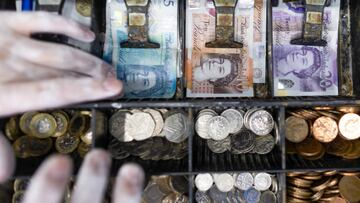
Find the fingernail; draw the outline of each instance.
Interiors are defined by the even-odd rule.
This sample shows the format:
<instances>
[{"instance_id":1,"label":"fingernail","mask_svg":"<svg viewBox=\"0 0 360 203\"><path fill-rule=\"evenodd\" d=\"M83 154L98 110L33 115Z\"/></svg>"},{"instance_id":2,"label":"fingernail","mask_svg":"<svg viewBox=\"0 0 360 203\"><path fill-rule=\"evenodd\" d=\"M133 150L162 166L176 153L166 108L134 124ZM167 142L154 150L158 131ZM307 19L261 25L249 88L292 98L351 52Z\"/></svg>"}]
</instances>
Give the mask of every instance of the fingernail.
<instances>
[{"instance_id":1,"label":"fingernail","mask_svg":"<svg viewBox=\"0 0 360 203\"><path fill-rule=\"evenodd\" d=\"M144 177L144 173L143 171L138 165L134 164L126 164L120 169L119 178L123 181L123 185L125 185L126 186L128 191L130 194L135 195L141 193L143 185Z\"/></svg>"},{"instance_id":2,"label":"fingernail","mask_svg":"<svg viewBox=\"0 0 360 203\"><path fill-rule=\"evenodd\" d=\"M96 36L94 32L90 31L86 31L85 34L85 38L90 41L91 41L95 40Z\"/></svg>"},{"instance_id":3,"label":"fingernail","mask_svg":"<svg viewBox=\"0 0 360 203\"><path fill-rule=\"evenodd\" d=\"M49 181L50 182L55 185L61 186L66 182L68 181L68 178L71 172L72 167L71 160L68 158L64 156L56 156L50 159L50 166L48 170L48 174L47 177Z\"/></svg>"},{"instance_id":4,"label":"fingernail","mask_svg":"<svg viewBox=\"0 0 360 203\"><path fill-rule=\"evenodd\" d=\"M110 155L106 152L102 150L93 150L95 151L91 151L87 156L86 159L88 159L90 167L94 174L102 175L107 174L110 168L111 162Z\"/></svg>"},{"instance_id":5,"label":"fingernail","mask_svg":"<svg viewBox=\"0 0 360 203\"><path fill-rule=\"evenodd\" d=\"M111 92L113 96L118 95L121 93L122 89L123 86L121 81L117 80L116 77L108 77L104 80L103 85L104 89L109 92Z\"/></svg>"}]
</instances>

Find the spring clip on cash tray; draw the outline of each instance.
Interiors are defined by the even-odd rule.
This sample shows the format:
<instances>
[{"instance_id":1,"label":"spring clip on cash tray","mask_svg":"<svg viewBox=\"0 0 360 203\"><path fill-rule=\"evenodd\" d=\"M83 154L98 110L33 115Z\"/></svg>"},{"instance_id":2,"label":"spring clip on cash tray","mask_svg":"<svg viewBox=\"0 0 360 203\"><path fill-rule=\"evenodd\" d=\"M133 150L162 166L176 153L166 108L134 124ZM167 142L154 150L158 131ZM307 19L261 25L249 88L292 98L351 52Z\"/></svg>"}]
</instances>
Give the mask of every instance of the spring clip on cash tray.
<instances>
[{"instance_id":1,"label":"spring clip on cash tray","mask_svg":"<svg viewBox=\"0 0 360 203\"><path fill-rule=\"evenodd\" d=\"M331 1L327 0L303 0L305 5L305 9L304 26L302 36L302 38L295 39L291 40L290 44L297 45L322 46L326 46L327 45L327 41L323 39L322 38L323 25L322 22L323 22L324 10L325 6L330 6Z\"/></svg>"},{"instance_id":2,"label":"spring clip on cash tray","mask_svg":"<svg viewBox=\"0 0 360 203\"><path fill-rule=\"evenodd\" d=\"M243 44L235 41L234 38L234 18L235 8L238 0L213 0L216 9L215 40L207 43L204 45L209 48L242 48Z\"/></svg>"},{"instance_id":3,"label":"spring clip on cash tray","mask_svg":"<svg viewBox=\"0 0 360 203\"><path fill-rule=\"evenodd\" d=\"M122 42L120 43L121 47L126 48L160 48L160 45L158 43L150 42L148 32L148 12L149 8L150 0L124 0L127 8L128 20L128 41Z\"/></svg>"}]
</instances>

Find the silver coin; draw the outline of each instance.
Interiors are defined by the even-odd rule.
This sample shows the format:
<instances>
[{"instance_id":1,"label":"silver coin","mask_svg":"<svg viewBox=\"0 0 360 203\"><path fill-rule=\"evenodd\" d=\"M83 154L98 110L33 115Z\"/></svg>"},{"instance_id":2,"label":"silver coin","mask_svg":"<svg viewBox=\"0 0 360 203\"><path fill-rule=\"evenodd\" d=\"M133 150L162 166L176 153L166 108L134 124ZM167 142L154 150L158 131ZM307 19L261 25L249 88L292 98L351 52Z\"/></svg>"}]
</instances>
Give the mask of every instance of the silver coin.
<instances>
[{"instance_id":1,"label":"silver coin","mask_svg":"<svg viewBox=\"0 0 360 203\"><path fill-rule=\"evenodd\" d=\"M214 174L213 176L215 185L216 185L219 190L219 191L223 192L227 192L231 191L234 187L234 182L235 182L233 177L229 174L225 173L221 174Z\"/></svg>"},{"instance_id":2,"label":"silver coin","mask_svg":"<svg viewBox=\"0 0 360 203\"><path fill-rule=\"evenodd\" d=\"M226 138L229 134L229 123L227 119L221 116L215 116L209 120L209 135L212 139L217 140L222 140Z\"/></svg>"},{"instance_id":3,"label":"silver coin","mask_svg":"<svg viewBox=\"0 0 360 203\"><path fill-rule=\"evenodd\" d=\"M128 122L129 120L128 128L126 128L126 131L128 131L129 135L135 139L135 140L139 141L147 139L151 137L154 131L155 127L155 122L151 115L147 113L141 112L137 113L135 113L129 117Z\"/></svg>"},{"instance_id":4,"label":"silver coin","mask_svg":"<svg viewBox=\"0 0 360 203\"><path fill-rule=\"evenodd\" d=\"M247 190L244 193L244 198L247 203L258 203L260 200L260 195L261 195L260 191L259 191L254 188L251 188Z\"/></svg>"},{"instance_id":5,"label":"silver coin","mask_svg":"<svg viewBox=\"0 0 360 203\"><path fill-rule=\"evenodd\" d=\"M159 111L163 116L169 111L166 109L157 109L157 111Z\"/></svg>"},{"instance_id":6,"label":"silver coin","mask_svg":"<svg viewBox=\"0 0 360 203\"><path fill-rule=\"evenodd\" d=\"M214 110L210 109L204 109L200 111L199 111L198 115L205 114L214 115L212 116L217 116L218 115Z\"/></svg>"},{"instance_id":7,"label":"silver coin","mask_svg":"<svg viewBox=\"0 0 360 203\"><path fill-rule=\"evenodd\" d=\"M212 186L209 191L209 193L208 191L210 197L213 201L214 202L219 202L219 203L226 199L227 197L227 193L223 192L220 191L216 186Z\"/></svg>"},{"instance_id":8,"label":"silver coin","mask_svg":"<svg viewBox=\"0 0 360 203\"><path fill-rule=\"evenodd\" d=\"M278 182L275 176L272 176L272 180L271 189L270 190L274 193L276 194L277 193L279 188L278 187Z\"/></svg>"},{"instance_id":9,"label":"silver coin","mask_svg":"<svg viewBox=\"0 0 360 203\"><path fill-rule=\"evenodd\" d=\"M230 137L228 137L222 140L216 141L218 140L213 140L211 139L207 140L207 145L212 152L215 153L223 153L225 152L231 148Z\"/></svg>"},{"instance_id":10,"label":"silver coin","mask_svg":"<svg viewBox=\"0 0 360 203\"><path fill-rule=\"evenodd\" d=\"M134 140L135 139L131 136L130 135L128 130L127 130L129 122L129 117L132 115L127 111L119 110L121 111L118 111L111 116L109 120L109 131L111 135L121 142L130 142Z\"/></svg>"},{"instance_id":11,"label":"silver coin","mask_svg":"<svg viewBox=\"0 0 360 203\"><path fill-rule=\"evenodd\" d=\"M138 113L142 113L143 112L139 109L131 109L130 112L132 114Z\"/></svg>"},{"instance_id":12,"label":"silver coin","mask_svg":"<svg viewBox=\"0 0 360 203\"><path fill-rule=\"evenodd\" d=\"M189 134L188 132L190 127L188 121L187 117L182 113L174 113L166 118L165 121L164 127L162 132L165 136L170 142L178 143L182 142L188 138Z\"/></svg>"},{"instance_id":13,"label":"silver coin","mask_svg":"<svg viewBox=\"0 0 360 203\"><path fill-rule=\"evenodd\" d=\"M271 176L267 173L259 173L255 175L254 180L254 187L255 189L260 191L264 191L268 190L271 186L272 182Z\"/></svg>"},{"instance_id":14,"label":"silver coin","mask_svg":"<svg viewBox=\"0 0 360 203\"><path fill-rule=\"evenodd\" d=\"M147 203L158 203L162 201L162 199L167 195L160 191L158 184L153 183L149 185L145 188L143 195L144 200L145 199Z\"/></svg>"},{"instance_id":15,"label":"silver coin","mask_svg":"<svg viewBox=\"0 0 360 203\"><path fill-rule=\"evenodd\" d=\"M272 135L268 134L270 135L262 136L260 136L256 137L255 141L255 145L254 149L255 153L261 154L263 154L261 155L270 153L273 149L275 145L275 141Z\"/></svg>"},{"instance_id":16,"label":"silver coin","mask_svg":"<svg viewBox=\"0 0 360 203\"><path fill-rule=\"evenodd\" d=\"M195 184L196 188L200 191L206 192L207 191L212 187L213 183L213 178L210 173L207 173L203 174L198 174L195 178Z\"/></svg>"},{"instance_id":17,"label":"silver coin","mask_svg":"<svg viewBox=\"0 0 360 203\"><path fill-rule=\"evenodd\" d=\"M259 110L258 108L252 108L254 109L250 109L247 111L246 112L244 116L244 126L248 129L250 129L249 122L249 118L252 114L253 113Z\"/></svg>"},{"instance_id":18,"label":"silver coin","mask_svg":"<svg viewBox=\"0 0 360 203\"><path fill-rule=\"evenodd\" d=\"M239 190L234 188L233 190L227 193L227 201L225 202L236 203L243 203L244 201L243 193Z\"/></svg>"},{"instance_id":19,"label":"silver coin","mask_svg":"<svg viewBox=\"0 0 360 203\"><path fill-rule=\"evenodd\" d=\"M162 116L160 112L153 109L144 109L143 112L148 113L150 114L155 122L155 128L153 133L152 136L158 136L162 130L164 126L164 121Z\"/></svg>"},{"instance_id":20,"label":"silver coin","mask_svg":"<svg viewBox=\"0 0 360 203\"><path fill-rule=\"evenodd\" d=\"M213 116L213 115L208 114L204 114L200 116L199 116L197 120L196 121L195 125L195 129L197 133L201 138L206 139L210 139L210 137L208 131L209 120L214 117Z\"/></svg>"},{"instance_id":21,"label":"silver coin","mask_svg":"<svg viewBox=\"0 0 360 203\"><path fill-rule=\"evenodd\" d=\"M247 130L244 130L237 134L235 134L230 136L231 147L231 151L233 152L246 153L250 152L255 146L255 136L251 131ZM234 153L237 154L239 153Z\"/></svg>"},{"instance_id":22,"label":"silver coin","mask_svg":"<svg viewBox=\"0 0 360 203\"><path fill-rule=\"evenodd\" d=\"M272 192L270 191L266 191L262 193L260 197L260 203L276 203L277 201L276 195Z\"/></svg>"},{"instance_id":23,"label":"silver coin","mask_svg":"<svg viewBox=\"0 0 360 203\"><path fill-rule=\"evenodd\" d=\"M241 173L236 177L234 185L235 185L235 187L239 189L244 191L247 190L253 186L254 182L254 178L253 178L252 174L245 172L246 173Z\"/></svg>"},{"instance_id":24,"label":"silver coin","mask_svg":"<svg viewBox=\"0 0 360 203\"><path fill-rule=\"evenodd\" d=\"M243 126L243 118L242 114L238 111L234 109L228 109L224 111L223 111L221 115L222 116L226 118L229 122L229 133L232 134L239 132Z\"/></svg>"},{"instance_id":25,"label":"silver coin","mask_svg":"<svg viewBox=\"0 0 360 203\"><path fill-rule=\"evenodd\" d=\"M274 126L274 121L272 115L268 112L264 110L259 110L255 112L249 117L249 126L251 131L260 136L263 136L268 134L273 130Z\"/></svg>"},{"instance_id":26,"label":"silver coin","mask_svg":"<svg viewBox=\"0 0 360 203\"><path fill-rule=\"evenodd\" d=\"M195 194L195 199L197 203L211 203L211 198L204 192L197 190Z\"/></svg>"},{"instance_id":27,"label":"silver coin","mask_svg":"<svg viewBox=\"0 0 360 203\"><path fill-rule=\"evenodd\" d=\"M275 145L279 144L280 140L280 135L278 125L275 121L274 127L275 133L274 131L275 135Z\"/></svg>"}]
</instances>

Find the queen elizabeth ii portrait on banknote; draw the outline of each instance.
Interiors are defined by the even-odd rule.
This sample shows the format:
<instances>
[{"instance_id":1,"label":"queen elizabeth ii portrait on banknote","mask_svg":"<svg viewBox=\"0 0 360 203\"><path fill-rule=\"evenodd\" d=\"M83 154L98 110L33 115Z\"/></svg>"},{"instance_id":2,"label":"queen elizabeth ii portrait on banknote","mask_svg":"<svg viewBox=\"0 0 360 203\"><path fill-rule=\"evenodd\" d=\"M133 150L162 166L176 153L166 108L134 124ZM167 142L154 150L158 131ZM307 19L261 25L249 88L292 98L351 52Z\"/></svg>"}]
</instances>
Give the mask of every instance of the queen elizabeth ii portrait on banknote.
<instances>
[{"instance_id":1,"label":"queen elizabeth ii portrait on banknote","mask_svg":"<svg viewBox=\"0 0 360 203\"><path fill-rule=\"evenodd\" d=\"M133 98L140 98L161 95L165 94L169 84L170 86L172 82L168 82L169 78L167 73L162 66L158 66L134 65L125 65L127 66L122 68L123 72L118 72L118 77L122 79L125 85L125 96Z\"/></svg>"},{"instance_id":2,"label":"queen elizabeth ii portrait on banknote","mask_svg":"<svg viewBox=\"0 0 360 203\"><path fill-rule=\"evenodd\" d=\"M217 54L211 54L202 54L199 65L194 67L193 73L193 77L194 81L201 83L207 81L215 87L224 87L228 85L237 77L239 68L237 58L231 55Z\"/></svg>"}]
</instances>

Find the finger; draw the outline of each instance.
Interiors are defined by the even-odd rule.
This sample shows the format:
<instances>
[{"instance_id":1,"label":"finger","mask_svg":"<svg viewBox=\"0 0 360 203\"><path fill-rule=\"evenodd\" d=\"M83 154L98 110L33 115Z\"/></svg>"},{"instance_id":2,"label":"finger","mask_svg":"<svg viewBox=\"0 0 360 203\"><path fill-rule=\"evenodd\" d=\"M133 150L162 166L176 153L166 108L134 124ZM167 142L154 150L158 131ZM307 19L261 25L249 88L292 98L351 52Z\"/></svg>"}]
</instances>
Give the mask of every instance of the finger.
<instances>
[{"instance_id":1,"label":"finger","mask_svg":"<svg viewBox=\"0 0 360 203\"><path fill-rule=\"evenodd\" d=\"M35 174L31 181L28 189L26 190L23 203L38 203L42 202L51 203L57 203L61 201L64 195L64 192L72 171L72 163L69 158L64 156L56 155L46 160L40 167Z\"/></svg>"},{"instance_id":2,"label":"finger","mask_svg":"<svg viewBox=\"0 0 360 203\"><path fill-rule=\"evenodd\" d=\"M105 191L111 163L111 159L109 154L103 150L94 150L89 153L85 158L84 162L80 170L79 176L75 185L71 201L71 203L90 203L88 202L97 203L101 203L104 196Z\"/></svg>"},{"instance_id":3,"label":"finger","mask_svg":"<svg viewBox=\"0 0 360 203\"><path fill-rule=\"evenodd\" d=\"M122 83L116 79L112 74L108 78L102 81L90 78L58 78L50 80L45 80L36 82L16 83L0 86L0 92L5 93L0 95L0 105L2 109L0 115L8 115L16 113L47 108L53 108L86 101L93 101L119 95L122 89Z\"/></svg>"},{"instance_id":4,"label":"finger","mask_svg":"<svg viewBox=\"0 0 360 203\"><path fill-rule=\"evenodd\" d=\"M15 167L15 157L11 146L7 139L0 133L0 183L3 183L11 177L14 171Z\"/></svg>"},{"instance_id":5,"label":"finger","mask_svg":"<svg viewBox=\"0 0 360 203\"><path fill-rule=\"evenodd\" d=\"M114 191L113 190L114 203L137 203L141 202L141 197L143 186L144 177L144 173L143 171L138 165L134 164L125 164L120 170L118 175L116 179Z\"/></svg>"},{"instance_id":6,"label":"finger","mask_svg":"<svg viewBox=\"0 0 360 203\"><path fill-rule=\"evenodd\" d=\"M18 57L39 65L61 69L69 70L78 72L86 74L96 78L103 78L109 72L114 71L112 66L106 63L102 60L91 55L87 53L69 46L51 43L43 42L29 39L27 38L21 37L9 47L9 51L12 56Z\"/></svg>"},{"instance_id":7,"label":"finger","mask_svg":"<svg viewBox=\"0 0 360 203\"><path fill-rule=\"evenodd\" d=\"M10 28L16 32L29 36L32 33L56 33L66 35L73 38L86 42L92 42L95 38L95 34L87 28L73 21L57 15L45 12L21 12L23 13L15 12L0 12L0 23Z\"/></svg>"}]
</instances>

